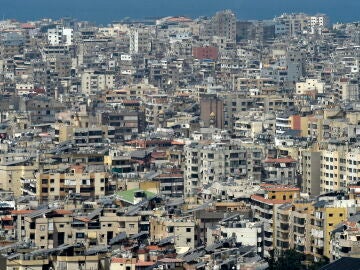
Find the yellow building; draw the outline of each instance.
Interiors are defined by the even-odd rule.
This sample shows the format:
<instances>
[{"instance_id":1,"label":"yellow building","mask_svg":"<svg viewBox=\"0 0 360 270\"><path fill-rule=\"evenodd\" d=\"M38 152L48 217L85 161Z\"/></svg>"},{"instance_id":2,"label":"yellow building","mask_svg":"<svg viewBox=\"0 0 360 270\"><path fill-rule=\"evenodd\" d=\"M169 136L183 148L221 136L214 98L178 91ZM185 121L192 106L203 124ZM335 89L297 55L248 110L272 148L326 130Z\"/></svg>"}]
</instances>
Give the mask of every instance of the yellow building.
<instances>
[{"instance_id":1,"label":"yellow building","mask_svg":"<svg viewBox=\"0 0 360 270\"><path fill-rule=\"evenodd\" d=\"M314 210L311 216L311 224L309 228L311 231L310 240L312 247L312 255L316 258L326 257L330 259L330 249L331 233L335 227L337 225L347 219L348 212L346 202L352 202L350 201L339 201L332 203L328 203L325 201L319 201L314 204Z\"/></svg>"},{"instance_id":2,"label":"yellow building","mask_svg":"<svg viewBox=\"0 0 360 270\"><path fill-rule=\"evenodd\" d=\"M295 186L282 185L262 184L261 187L265 192L265 198L279 200L292 200L298 198L300 198L300 188L294 187Z\"/></svg>"}]
</instances>

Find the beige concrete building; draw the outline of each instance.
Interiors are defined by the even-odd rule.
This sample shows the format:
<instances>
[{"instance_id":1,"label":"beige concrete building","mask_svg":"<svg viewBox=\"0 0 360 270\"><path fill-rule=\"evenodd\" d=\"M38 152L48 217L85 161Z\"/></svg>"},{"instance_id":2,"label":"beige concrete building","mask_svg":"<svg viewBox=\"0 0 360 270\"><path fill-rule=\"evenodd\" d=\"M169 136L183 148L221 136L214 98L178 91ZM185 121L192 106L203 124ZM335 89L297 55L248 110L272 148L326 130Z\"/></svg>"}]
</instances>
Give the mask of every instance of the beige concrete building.
<instances>
[{"instance_id":1,"label":"beige concrete building","mask_svg":"<svg viewBox=\"0 0 360 270\"><path fill-rule=\"evenodd\" d=\"M17 235L19 241L26 240L32 240L36 246L44 249L57 247L63 244L68 244L81 243L88 247L99 245L108 245L110 240L120 233L124 232L128 236L139 234L141 217L139 216L118 216L115 209L93 209L89 208L87 212L75 212L71 210L57 209L27 210L16 210L12 212L16 220Z\"/></svg>"},{"instance_id":2,"label":"beige concrete building","mask_svg":"<svg viewBox=\"0 0 360 270\"><path fill-rule=\"evenodd\" d=\"M68 172L52 171L40 173L37 176L37 195L40 200L46 201L62 199L72 193L80 194L83 198L98 198L108 194L111 188L110 174L104 170L96 171L92 171L91 167L87 167L79 165L75 166L72 166Z\"/></svg>"},{"instance_id":3,"label":"beige concrete building","mask_svg":"<svg viewBox=\"0 0 360 270\"><path fill-rule=\"evenodd\" d=\"M84 71L81 77L81 88L83 93L88 95L93 94L94 94L100 91L113 89L115 84L115 75L109 72L91 70L87 70L85 71Z\"/></svg>"},{"instance_id":4,"label":"beige concrete building","mask_svg":"<svg viewBox=\"0 0 360 270\"><path fill-rule=\"evenodd\" d=\"M192 249L196 247L197 243L195 233L196 235L195 226L195 221L186 219L186 218L172 219L163 217L154 217L150 219L150 237L151 241L158 241L164 239L168 237L173 237L174 245L177 248L187 248Z\"/></svg>"}]
</instances>

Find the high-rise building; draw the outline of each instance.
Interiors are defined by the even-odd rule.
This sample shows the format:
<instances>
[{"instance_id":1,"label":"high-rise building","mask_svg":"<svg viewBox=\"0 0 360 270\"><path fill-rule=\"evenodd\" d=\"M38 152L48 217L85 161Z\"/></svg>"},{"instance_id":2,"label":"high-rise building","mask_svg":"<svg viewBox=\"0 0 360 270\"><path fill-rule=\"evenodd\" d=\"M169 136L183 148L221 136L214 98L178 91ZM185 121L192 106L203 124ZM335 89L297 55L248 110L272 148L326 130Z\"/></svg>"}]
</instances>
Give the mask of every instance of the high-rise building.
<instances>
[{"instance_id":1,"label":"high-rise building","mask_svg":"<svg viewBox=\"0 0 360 270\"><path fill-rule=\"evenodd\" d=\"M202 122L203 120L204 127L210 127L210 126L218 128L224 128L224 106L223 101L216 96L217 95L209 94L205 94L207 95L202 95L200 98L200 118Z\"/></svg>"},{"instance_id":2,"label":"high-rise building","mask_svg":"<svg viewBox=\"0 0 360 270\"><path fill-rule=\"evenodd\" d=\"M217 36L222 36L231 41L235 41L236 39L236 17L234 13L232 11L228 10L224 10L224 11L217 12L213 18L211 20L211 34Z\"/></svg>"},{"instance_id":3,"label":"high-rise building","mask_svg":"<svg viewBox=\"0 0 360 270\"><path fill-rule=\"evenodd\" d=\"M55 28L49 29L48 29L47 33L48 41L50 45L61 45L59 44L66 45L72 45L73 41L73 29L69 28L65 28L59 25L58 24Z\"/></svg>"}]
</instances>

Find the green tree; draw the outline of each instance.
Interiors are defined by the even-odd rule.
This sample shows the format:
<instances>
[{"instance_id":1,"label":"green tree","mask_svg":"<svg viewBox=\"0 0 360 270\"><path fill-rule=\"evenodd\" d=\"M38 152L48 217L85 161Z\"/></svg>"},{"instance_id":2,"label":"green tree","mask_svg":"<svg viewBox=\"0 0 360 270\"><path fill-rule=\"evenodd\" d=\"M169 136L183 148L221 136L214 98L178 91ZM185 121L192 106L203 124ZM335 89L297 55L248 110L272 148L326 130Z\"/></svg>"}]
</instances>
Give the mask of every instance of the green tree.
<instances>
[{"instance_id":1,"label":"green tree","mask_svg":"<svg viewBox=\"0 0 360 270\"><path fill-rule=\"evenodd\" d=\"M270 269L277 270L301 270L305 269L304 265L302 264L302 260L303 262L305 256L302 254L292 249L283 252L277 261L275 261Z\"/></svg>"}]
</instances>

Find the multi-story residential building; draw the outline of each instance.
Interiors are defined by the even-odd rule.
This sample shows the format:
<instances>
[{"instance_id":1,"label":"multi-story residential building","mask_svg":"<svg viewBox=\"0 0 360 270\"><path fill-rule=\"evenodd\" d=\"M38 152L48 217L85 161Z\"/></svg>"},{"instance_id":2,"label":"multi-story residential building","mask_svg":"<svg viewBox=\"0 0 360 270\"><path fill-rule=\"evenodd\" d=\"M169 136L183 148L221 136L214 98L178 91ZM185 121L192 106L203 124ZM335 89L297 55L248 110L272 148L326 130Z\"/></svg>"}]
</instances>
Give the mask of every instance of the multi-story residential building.
<instances>
[{"instance_id":1,"label":"multi-story residential building","mask_svg":"<svg viewBox=\"0 0 360 270\"><path fill-rule=\"evenodd\" d=\"M150 29L144 28L131 28L129 31L129 52L131 55L136 54L140 54L149 52L151 48L151 40Z\"/></svg>"},{"instance_id":2,"label":"multi-story residential building","mask_svg":"<svg viewBox=\"0 0 360 270\"><path fill-rule=\"evenodd\" d=\"M88 95L95 94L104 90L110 90L114 88L115 86L115 77L112 71L92 70L87 70L82 73L81 78L81 88L83 93Z\"/></svg>"},{"instance_id":3,"label":"multi-story residential building","mask_svg":"<svg viewBox=\"0 0 360 270\"><path fill-rule=\"evenodd\" d=\"M261 160L263 156L263 153L261 148L255 146L251 147L244 147L234 143L214 143L210 144L194 142L184 147L186 160L184 173L185 189L186 196L192 196L202 189L203 185L211 183L215 181L225 181L227 177L232 175L246 178L250 178L259 181L261 177Z\"/></svg>"},{"instance_id":4,"label":"multi-story residential building","mask_svg":"<svg viewBox=\"0 0 360 270\"><path fill-rule=\"evenodd\" d=\"M48 29L47 34L47 38L50 45L58 45L63 44L68 46L73 44L73 29L69 28L65 28L59 25L58 25L54 28Z\"/></svg>"},{"instance_id":5,"label":"multi-story residential building","mask_svg":"<svg viewBox=\"0 0 360 270\"><path fill-rule=\"evenodd\" d=\"M311 222L310 229L311 231L310 240L312 244L311 251L312 255L316 258L314 259L317 260L323 257L331 258L331 244L331 233L337 224L346 220L351 213L355 212L354 202L350 200L346 201L339 200L339 201L330 202L324 201L319 201L314 204L314 210L311 214Z\"/></svg>"},{"instance_id":6,"label":"multi-story residential building","mask_svg":"<svg viewBox=\"0 0 360 270\"><path fill-rule=\"evenodd\" d=\"M345 190L348 185L356 184L359 179L359 174L358 165L360 161L360 156L357 148L351 149L345 146L335 146L330 146L329 150L307 150L303 152L302 161L302 185L303 191L316 195L332 191Z\"/></svg>"},{"instance_id":7,"label":"multi-story residential building","mask_svg":"<svg viewBox=\"0 0 360 270\"><path fill-rule=\"evenodd\" d=\"M293 199L288 199L284 200L280 199L274 199L266 198L262 196L258 195L251 196L254 213L254 220L263 223L264 229L264 257L274 256L275 241L274 243L276 228L276 221L277 211L280 206L285 203L290 203Z\"/></svg>"},{"instance_id":8,"label":"multi-story residential building","mask_svg":"<svg viewBox=\"0 0 360 270\"><path fill-rule=\"evenodd\" d=\"M272 158L268 157L268 158L264 160L264 179L267 181L271 181L280 184L284 184L297 185L297 164L296 160L290 157L276 158Z\"/></svg>"},{"instance_id":9,"label":"multi-story residential building","mask_svg":"<svg viewBox=\"0 0 360 270\"><path fill-rule=\"evenodd\" d=\"M216 13L211 19L209 27L210 27L209 35L219 36L224 37L228 40L231 41L235 41L236 39L236 19L235 15L232 11L228 10L224 10L226 11L221 11Z\"/></svg>"},{"instance_id":10,"label":"multi-story residential building","mask_svg":"<svg viewBox=\"0 0 360 270\"><path fill-rule=\"evenodd\" d=\"M321 153L320 151L310 150L303 150L302 153L302 191L307 193L311 195L319 195L320 193L320 170L319 170L321 162Z\"/></svg>"},{"instance_id":11,"label":"multi-story residential building","mask_svg":"<svg viewBox=\"0 0 360 270\"><path fill-rule=\"evenodd\" d=\"M184 195L184 178L182 174L167 173L165 174L161 174L152 179L160 183L159 184L160 193L166 197L183 197Z\"/></svg>"},{"instance_id":12,"label":"multi-story residential building","mask_svg":"<svg viewBox=\"0 0 360 270\"><path fill-rule=\"evenodd\" d=\"M67 244L81 243L88 247L100 245L107 245L120 234L123 233L128 236L139 234L141 216L119 216L114 209L89 208L87 212L78 212L76 215L74 210L56 209L27 210L14 210L12 215L16 218L17 228L17 234L20 242L30 240L37 246L43 249L54 248Z\"/></svg>"},{"instance_id":13,"label":"multi-story residential building","mask_svg":"<svg viewBox=\"0 0 360 270\"><path fill-rule=\"evenodd\" d=\"M96 168L86 167L78 165L79 166L72 166L68 172L62 172L52 171L39 173L37 176L37 196L42 201L65 199L70 193L79 194L84 198L98 198L107 195L115 189L113 184L111 183L110 174L106 172L104 167L100 170Z\"/></svg>"},{"instance_id":14,"label":"multi-story residential building","mask_svg":"<svg viewBox=\"0 0 360 270\"><path fill-rule=\"evenodd\" d=\"M177 219L172 219L164 217L154 217L150 219L150 241L154 242L166 239L170 239L174 244L174 246L179 248L182 247L193 249L197 245L196 230L196 226L195 221L180 217Z\"/></svg>"},{"instance_id":15,"label":"multi-story residential building","mask_svg":"<svg viewBox=\"0 0 360 270\"><path fill-rule=\"evenodd\" d=\"M330 260L335 260L339 259L343 257L353 257L357 258L360 257L360 243L359 245L360 238L359 217L360 216L356 215L341 223L337 225L334 229L331 234L331 247Z\"/></svg>"},{"instance_id":16,"label":"multi-story residential building","mask_svg":"<svg viewBox=\"0 0 360 270\"><path fill-rule=\"evenodd\" d=\"M334 84L335 96L336 100L340 100L346 102L355 101L359 101L360 99L360 93L359 84L357 80L355 79L343 78L339 78Z\"/></svg>"},{"instance_id":17,"label":"multi-story residential building","mask_svg":"<svg viewBox=\"0 0 360 270\"><path fill-rule=\"evenodd\" d=\"M302 14L283 14L279 17L275 18L275 22L277 23L276 32L276 34L294 36L301 35L305 32L309 31L309 17L305 14L300 13Z\"/></svg>"},{"instance_id":18,"label":"multi-story residential building","mask_svg":"<svg viewBox=\"0 0 360 270\"><path fill-rule=\"evenodd\" d=\"M311 228L310 230L311 222L311 214L314 210L313 202L310 200L302 199L295 200L292 206L289 218L289 247L305 254L311 254L312 250L312 242L310 241L311 237Z\"/></svg>"},{"instance_id":19,"label":"multi-story residential building","mask_svg":"<svg viewBox=\"0 0 360 270\"><path fill-rule=\"evenodd\" d=\"M134 111L122 110L124 111L119 111L105 112L101 113L101 121L102 125L106 125L114 129L113 134L114 138L113 139L114 142L118 142L130 140L136 138L137 134L143 132L145 129L145 116L144 112L140 111Z\"/></svg>"},{"instance_id":20,"label":"multi-story residential building","mask_svg":"<svg viewBox=\"0 0 360 270\"><path fill-rule=\"evenodd\" d=\"M222 100L215 95L202 95L200 98L200 118L202 122L203 120L204 127L210 127L210 126L218 128L223 128L224 126L224 105Z\"/></svg>"},{"instance_id":21,"label":"multi-story residential building","mask_svg":"<svg viewBox=\"0 0 360 270\"><path fill-rule=\"evenodd\" d=\"M64 143L62 142L70 141L77 145L81 147L86 147L90 145L100 144L109 141L113 141L115 137L115 127L109 125L89 127L79 127L70 125L58 124L55 128L55 141L59 143Z\"/></svg>"},{"instance_id":22,"label":"multi-story residential building","mask_svg":"<svg viewBox=\"0 0 360 270\"><path fill-rule=\"evenodd\" d=\"M262 223L264 227L264 256L271 256L276 255L275 252L276 248L280 249L280 250L288 248L289 230L288 225L289 215L288 211L289 207L288 203L290 203L295 199L300 197L300 189L295 187L278 185L263 185L263 189L265 193L263 196L259 195L251 195L252 204L252 208L254 212L254 220Z\"/></svg>"}]
</instances>

